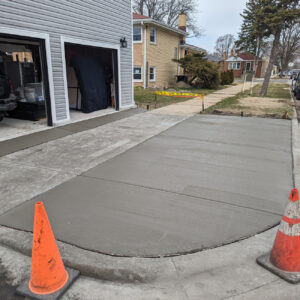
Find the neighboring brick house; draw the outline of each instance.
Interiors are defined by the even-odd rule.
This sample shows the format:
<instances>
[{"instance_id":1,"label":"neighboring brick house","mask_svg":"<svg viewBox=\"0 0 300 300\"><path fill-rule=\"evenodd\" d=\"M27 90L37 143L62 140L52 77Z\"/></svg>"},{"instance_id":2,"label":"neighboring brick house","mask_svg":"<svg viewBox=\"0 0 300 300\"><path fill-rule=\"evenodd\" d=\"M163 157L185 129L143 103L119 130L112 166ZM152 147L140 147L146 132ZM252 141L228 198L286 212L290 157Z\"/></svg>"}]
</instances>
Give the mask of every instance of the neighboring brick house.
<instances>
[{"instance_id":1,"label":"neighboring brick house","mask_svg":"<svg viewBox=\"0 0 300 300\"><path fill-rule=\"evenodd\" d=\"M231 57L226 60L225 61L224 69L225 71L229 70L233 70L235 78L236 77L241 77L244 73L245 72L254 72L255 66L255 57L249 53L245 52L246 53L241 53L237 55L232 54L231 52ZM257 58L257 66L256 73L255 77L259 78L263 77L266 69L266 61L261 58Z\"/></svg>"},{"instance_id":2,"label":"neighboring brick house","mask_svg":"<svg viewBox=\"0 0 300 300\"><path fill-rule=\"evenodd\" d=\"M134 71L133 78L135 86L152 87L160 87L175 85L177 76L182 74L182 71L178 64L172 61L172 59L178 59L182 57L182 53L183 51L181 47L185 42L186 32L186 15L179 15L179 28L174 28L145 16L136 14L133 14L133 39L134 61Z\"/></svg>"}]
</instances>

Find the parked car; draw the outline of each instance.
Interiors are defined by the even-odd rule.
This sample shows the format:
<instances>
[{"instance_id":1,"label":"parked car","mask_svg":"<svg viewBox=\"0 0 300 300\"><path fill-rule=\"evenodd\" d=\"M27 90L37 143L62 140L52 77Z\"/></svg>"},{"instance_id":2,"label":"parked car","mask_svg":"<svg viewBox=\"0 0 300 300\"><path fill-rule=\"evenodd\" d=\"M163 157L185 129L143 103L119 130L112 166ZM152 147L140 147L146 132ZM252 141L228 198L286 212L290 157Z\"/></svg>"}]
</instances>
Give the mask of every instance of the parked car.
<instances>
[{"instance_id":1,"label":"parked car","mask_svg":"<svg viewBox=\"0 0 300 300\"><path fill-rule=\"evenodd\" d=\"M291 71L290 79L292 79L296 76L297 78L298 73L299 75L300 69L294 69L292 70Z\"/></svg>"},{"instance_id":2,"label":"parked car","mask_svg":"<svg viewBox=\"0 0 300 300\"><path fill-rule=\"evenodd\" d=\"M298 77L300 73L300 72L297 72L296 74L295 72L292 78L291 89L293 94L296 95L296 83L298 79Z\"/></svg>"},{"instance_id":3,"label":"parked car","mask_svg":"<svg viewBox=\"0 0 300 300\"><path fill-rule=\"evenodd\" d=\"M300 72L299 72L295 80L293 80L294 82L294 87L293 92L296 97L297 100L300 100Z\"/></svg>"}]
</instances>

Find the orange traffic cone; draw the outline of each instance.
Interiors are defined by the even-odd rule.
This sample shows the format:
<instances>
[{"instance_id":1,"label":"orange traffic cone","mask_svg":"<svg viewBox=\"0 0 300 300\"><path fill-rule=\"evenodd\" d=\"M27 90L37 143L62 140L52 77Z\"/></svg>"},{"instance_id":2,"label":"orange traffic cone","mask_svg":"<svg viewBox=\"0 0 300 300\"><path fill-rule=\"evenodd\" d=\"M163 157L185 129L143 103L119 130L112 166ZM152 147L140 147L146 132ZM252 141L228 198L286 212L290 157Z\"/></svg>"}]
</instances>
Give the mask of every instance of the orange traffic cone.
<instances>
[{"instance_id":1,"label":"orange traffic cone","mask_svg":"<svg viewBox=\"0 0 300 300\"><path fill-rule=\"evenodd\" d=\"M300 220L299 197L298 189L292 189L290 196L290 201L280 224L274 244L271 252L262 256L257 259L257 263L289 282L294 283L300 282Z\"/></svg>"},{"instance_id":2,"label":"orange traffic cone","mask_svg":"<svg viewBox=\"0 0 300 300\"><path fill-rule=\"evenodd\" d=\"M28 296L34 299L46 299L43 295L51 295L51 299L56 299L60 297L79 275L79 272L71 269L66 270L63 263L44 207L43 202L37 202L35 205L35 213L33 231L32 260L31 271L31 277L28 283L21 286L17 289L18 293L24 296Z\"/></svg>"}]
</instances>

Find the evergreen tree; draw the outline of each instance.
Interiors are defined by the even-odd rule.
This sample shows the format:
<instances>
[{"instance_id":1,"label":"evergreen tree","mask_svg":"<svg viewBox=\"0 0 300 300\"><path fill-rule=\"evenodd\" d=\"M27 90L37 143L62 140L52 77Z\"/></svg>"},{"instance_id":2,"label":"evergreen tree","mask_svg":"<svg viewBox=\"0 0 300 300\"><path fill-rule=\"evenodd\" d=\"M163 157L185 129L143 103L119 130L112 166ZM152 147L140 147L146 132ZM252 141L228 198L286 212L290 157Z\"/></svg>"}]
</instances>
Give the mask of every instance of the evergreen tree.
<instances>
[{"instance_id":1,"label":"evergreen tree","mask_svg":"<svg viewBox=\"0 0 300 300\"><path fill-rule=\"evenodd\" d=\"M261 91L262 96L266 96L272 70L278 54L278 48L280 40L281 31L291 25L300 15L299 6L300 8L299 0L249 0L246 5L246 8L242 14L243 22L237 43L237 47L242 50L248 50L254 54L259 53L264 43L271 37L273 38L273 42L270 57L270 62L266 72Z\"/></svg>"},{"instance_id":2,"label":"evergreen tree","mask_svg":"<svg viewBox=\"0 0 300 300\"><path fill-rule=\"evenodd\" d=\"M218 68L215 64L208 61L206 57L206 53L196 53L190 54L180 59L173 59L173 61L179 64L183 69L189 73L192 77L189 82L189 84L194 86L198 88L214 89L218 87L220 83L220 80Z\"/></svg>"},{"instance_id":3,"label":"evergreen tree","mask_svg":"<svg viewBox=\"0 0 300 300\"><path fill-rule=\"evenodd\" d=\"M260 21L261 15L260 16L261 5L260 0L249 0L246 4L246 8L241 15L243 18L243 23L241 27L241 30L238 36L238 40L236 42L236 47L239 52L243 51L247 51L254 55L260 54L260 50L264 35L264 29Z\"/></svg>"}]
</instances>

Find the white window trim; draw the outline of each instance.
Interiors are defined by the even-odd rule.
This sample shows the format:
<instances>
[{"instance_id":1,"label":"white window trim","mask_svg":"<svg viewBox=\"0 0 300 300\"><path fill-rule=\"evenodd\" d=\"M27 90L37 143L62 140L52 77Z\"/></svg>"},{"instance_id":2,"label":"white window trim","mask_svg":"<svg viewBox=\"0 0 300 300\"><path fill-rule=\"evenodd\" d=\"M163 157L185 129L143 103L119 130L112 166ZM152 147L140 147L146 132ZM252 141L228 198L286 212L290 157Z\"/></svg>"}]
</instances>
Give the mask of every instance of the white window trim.
<instances>
[{"instance_id":1,"label":"white window trim","mask_svg":"<svg viewBox=\"0 0 300 300\"><path fill-rule=\"evenodd\" d=\"M155 45L157 44L157 30L155 28L151 27L150 30L150 44ZM155 34L155 42L152 42L151 39L151 30L154 30Z\"/></svg>"},{"instance_id":2,"label":"white window trim","mask_svg":"<svg viewBox=\"0 0 300 300\"><path fill-rule=\"evenodd\" d=\"M36 38L45 40L46 56L48 71L48 80L50 93L51 111L53 125L56 125L58 123L56 117L56 106L54 88L53 74L52 63L51 53L50 40L49 34L30 31L5 27L0 27L0 33L13 35L32 38ZM65 122L65 120L61 121L58 122Z\"/></svg>"},{"instance_id":3,"label":"white window trim","mask_svg":"<svg viewBox=\"0 0 300 300\"><path fill-rule=\"evenodd\" d=\"M232 61L234 62L229 62L228 69L231 70L240 70L241 68L241 62L237 61ZM233 65L235 64L236 67L234 69ZM238 69L238 66L237 68L238 64L240 64L239 67Z\"/></svg>"},{"instance_id":4,"label":"white window trim","mask_svg":"<svg viewBox=\"0 0 300 300\"><path fill-rule=\"evenodd\" d=\"M152 66L149 68L149 81L151 82L155 82L156 80L156 67ZM150 77L151 74L150 69L153 68L154 70L154 79L151 80Z\"/></svg>"},{"instance_id":5,"label":"white window trim","mask_svg":"<svg viewBox=\"0 0 300 300\"><path fill-rule=\"evenodd\" d=\"M133 81L136 82L143 82L143 67L141 66L133 66ZM134 68L141 68L141 79L140 80L138 79L134 79Z\"/></svg>"},{"instance_id":6,"label":"white window trim","mask_svg":"<svg viewBox=\"0 0 300 300\"><path fill-rule=\"evenodd\" d=\"M134 44L139 44L143 42L143 33L142 26L134 26L134 28L139 28L141 32L141 40L137 41L134 41L133 35L134 36L132 33L132 40Z\"/></svg>"}]
</instances>

